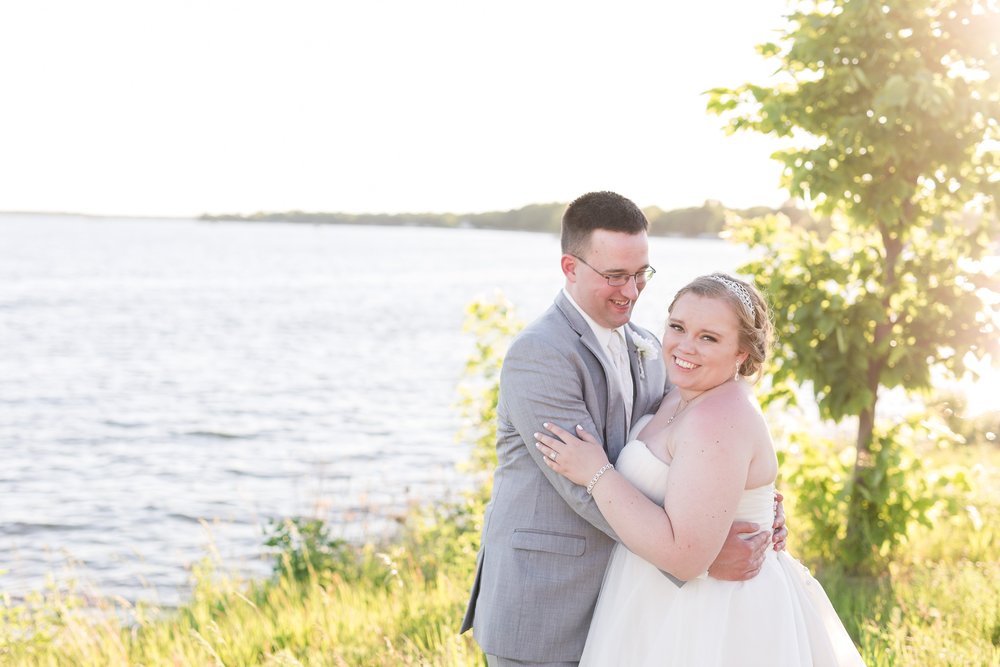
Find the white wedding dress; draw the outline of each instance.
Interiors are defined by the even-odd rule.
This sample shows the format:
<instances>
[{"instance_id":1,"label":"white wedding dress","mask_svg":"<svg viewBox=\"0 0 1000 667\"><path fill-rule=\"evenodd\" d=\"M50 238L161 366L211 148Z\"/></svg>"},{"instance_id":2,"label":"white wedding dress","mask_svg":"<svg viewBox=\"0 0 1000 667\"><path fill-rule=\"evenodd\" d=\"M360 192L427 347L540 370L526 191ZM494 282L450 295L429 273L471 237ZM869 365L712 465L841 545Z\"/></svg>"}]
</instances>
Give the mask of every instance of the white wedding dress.
<instances>
[{"instance_id":1,"label":"white wedding dress","mask_svg":"<svg viewBox=\"0 0 1000 667\"><path fill-rule=\"evenodd\" d=\"M618 543L608 566L580 665L599 667L615 666L644 667L675 665L696 667L757 665L800 667L811 665L860 665L864 663L822 588L805 567L786 553L769 550L760 574L746 582L727 582L702 576L678 587L653 566ZM663 504L669 466L653 455L641 440L631 440L621 452L615 468L655 503ZM738 506L737 519L755 522L769 528L773 522L774 484L745 491Z\"/></svg>"}]
</instances>

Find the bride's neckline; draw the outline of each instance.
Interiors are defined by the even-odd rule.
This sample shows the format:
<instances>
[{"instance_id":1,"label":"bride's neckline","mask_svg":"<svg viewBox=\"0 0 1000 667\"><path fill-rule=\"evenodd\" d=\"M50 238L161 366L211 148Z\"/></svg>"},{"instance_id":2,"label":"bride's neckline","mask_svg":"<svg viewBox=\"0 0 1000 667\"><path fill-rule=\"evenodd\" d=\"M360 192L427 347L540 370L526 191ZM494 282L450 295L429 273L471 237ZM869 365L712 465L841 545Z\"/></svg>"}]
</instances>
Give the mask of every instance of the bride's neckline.
<instances>
[{"instance_id":1,"label":"bride's neckline","mask_svg":"<svg viewBox=\"0 0 1000 667\"><path fill-rule=\"evenodd\" d=\"M663 460L650 450L647 444L641 438L636 438L632 441L640 444L642 449L647 453L647 455L661 464L669 471L671 464ZM752 488L744 488L743 491L748 492L756 491L762 489L775 486L775 481L771 481Z\"/></svg>"},{"instance_id":2,"label":"bride's neckline","mask_svg":"<svg viewBox=\"0 0 1000 667\"><path fill-rule=\"evenodd\" d=\"M705 397L714 393L719 388L736 381L730 378L720 384L697 393L689 398L685 398L680 387L671 387L664 396L664 400L676 391L678 398L678 403L670 417L656 430L657 436L672 426L677 419L685 415L691 408ZM668 465L672 462L672 456L669 462L661 458L651 450L646 442L639 437L652 422L656 420L657 416L655 412L650 419L636 432L636 439L640 439L644 445L656 459Z\"/></svg>"}]
</instances>

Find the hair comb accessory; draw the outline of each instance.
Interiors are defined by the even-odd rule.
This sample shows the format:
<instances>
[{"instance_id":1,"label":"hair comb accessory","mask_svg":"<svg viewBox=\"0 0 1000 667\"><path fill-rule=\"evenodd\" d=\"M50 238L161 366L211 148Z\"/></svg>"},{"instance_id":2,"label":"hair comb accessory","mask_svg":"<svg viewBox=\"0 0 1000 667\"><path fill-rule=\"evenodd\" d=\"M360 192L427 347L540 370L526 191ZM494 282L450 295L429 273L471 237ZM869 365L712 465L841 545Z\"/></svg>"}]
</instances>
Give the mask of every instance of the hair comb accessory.
<instances>
[{"instance_id":1,"label":"hair comb accessory","mask_svg":"<svg viewBox=\"0 0 1000 667\"><path fill-rule=\"evenodd\" d=\"M755 308L748 290L742 285L737 282L723 276L714 274L707 277L721 283L731 292L736 295L746 308L747 314L754 318L755 314Z\"/></svg>"}]
</instances>

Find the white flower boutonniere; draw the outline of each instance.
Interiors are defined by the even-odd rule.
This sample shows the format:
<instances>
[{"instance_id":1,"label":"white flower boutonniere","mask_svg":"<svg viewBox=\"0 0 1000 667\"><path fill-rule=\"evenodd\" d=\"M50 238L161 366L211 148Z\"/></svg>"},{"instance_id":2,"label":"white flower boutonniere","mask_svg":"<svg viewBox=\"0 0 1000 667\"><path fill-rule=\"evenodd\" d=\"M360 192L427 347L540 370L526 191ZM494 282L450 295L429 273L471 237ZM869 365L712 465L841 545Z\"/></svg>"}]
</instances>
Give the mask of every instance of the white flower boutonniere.
<instances>
[{"instance_id":1,"label":"white flower boutonniere","mask_svg":"<svg viewBox=\"0 0 1000 667\"><path fill-rule=\"evenodd\" d=\"M659 349L653 342L645 338L636 332L632 330L632 339L638 355L638 365L640 377L645 379L644 360L656 360L659 356Z\"/></svg>"}]
</instances>

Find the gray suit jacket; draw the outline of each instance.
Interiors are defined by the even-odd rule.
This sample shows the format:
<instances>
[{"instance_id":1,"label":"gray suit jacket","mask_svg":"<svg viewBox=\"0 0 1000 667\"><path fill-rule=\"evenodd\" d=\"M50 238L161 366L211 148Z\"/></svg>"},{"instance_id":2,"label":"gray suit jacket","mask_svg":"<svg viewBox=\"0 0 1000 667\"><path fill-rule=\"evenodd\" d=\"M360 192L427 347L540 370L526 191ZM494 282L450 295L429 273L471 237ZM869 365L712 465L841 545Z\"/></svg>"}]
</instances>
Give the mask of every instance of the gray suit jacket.
<instances>
[{"instance_id":1,"label":"gray suit jacket","mask_svg":"<svg viewBox=\"0 0 1000 667\"><path fill-rule=\"evenodd\" d=\"M461 632L473 627L476 640L486 653L531 662L579 661L615 536L586 490L550 470L543 462L532 434L542 430L542 422L551 421L571 431L578 423L603 442L613 463L623 448L630 425L625 425L624 404L612 367L588 324L561 291L550 309L515 338L505 358L501 374L497 419L497 463L491 500L486 510L475 581ZM628 346L634 386L632 422L657 409L665 390L665 371L661 358L640 360L631 339ZM638 334L659 345L651 333L629 324L633 338Z\"/></svg>"}]
</instances>

